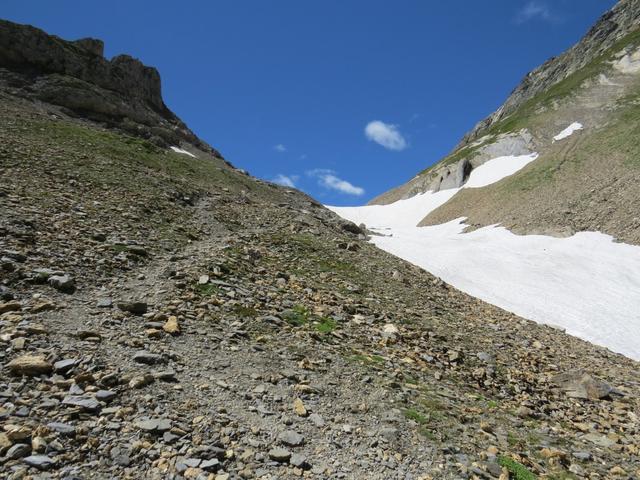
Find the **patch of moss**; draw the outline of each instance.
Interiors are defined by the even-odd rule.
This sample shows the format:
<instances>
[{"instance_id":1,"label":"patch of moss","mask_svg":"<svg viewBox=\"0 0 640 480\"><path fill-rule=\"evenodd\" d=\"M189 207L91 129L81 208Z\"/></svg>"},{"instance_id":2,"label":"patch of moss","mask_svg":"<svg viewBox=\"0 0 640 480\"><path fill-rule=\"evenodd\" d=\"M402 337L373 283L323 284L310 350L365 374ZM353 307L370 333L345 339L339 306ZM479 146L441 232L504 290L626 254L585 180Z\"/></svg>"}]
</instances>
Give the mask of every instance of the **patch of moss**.
<instances>
[{"instance_id":1,"label":"patch of moss","mask_svg":"<svg viewBox=\"0 0 640 480\"><path fill-rule=\"evenodd\" d=\"M247 318L255 318L258 314L258 313L254 308L241 305L235 305L233 309L234 313L240 317Z\"/></svg>"},{"instance_id":2,"label":"patch of moss","mask_svg":"<svg viewBox=\"0 0 640 480\"><path fill-rule=\"evenodd\" d=\"M294 326L302 326L308 322L310 313L307 308L302 305L296 305L290 310L284 312L283 317L285 321Z\"/></svg>"},{"instance_id":3,"label":"patch of moss","mask_svg":"<svg viewBox=\"0 0 640 480\"><path fill-rule=\"evenodd\" d=\"M421 413L414 408L409 408L404 410L403 415L408 419L414 421L420 425L428 424L429 417Z\"/></svg>"},{"instance_id":4,"label":"patch of moss","mask_svg":"<svg viewBox=\"0 0 640 480\"><path fill-rule=\"evenodd\" d=\"M501 456L498 460L499 465L506 468L513 477L514 480L536 480L537 478L534 474L523 465L509 457Z\"/></svg>"},{"instance_id":5,"label":"patch of moss","mask_svg":"<svg viewBox=\"0 0 640 480\"><path fill-rule=\"evenodd\" d=\"M211 284L196 284L195 288L196 292L203 296L210 296L218 293L219 292L219 288L215 285Z\"/></svg>"},{"instance_id":6,"label":"patch of moss","mask_svg":"<svg viewBox=\"0 0 640 480\"><path fill-rule=\"evenodd\" d=\"M329 317L320 317L314 325L315 329L319 332L325 334L331 333L333 331L337 328L337 322Z\"/></svg>"}]
</instances>

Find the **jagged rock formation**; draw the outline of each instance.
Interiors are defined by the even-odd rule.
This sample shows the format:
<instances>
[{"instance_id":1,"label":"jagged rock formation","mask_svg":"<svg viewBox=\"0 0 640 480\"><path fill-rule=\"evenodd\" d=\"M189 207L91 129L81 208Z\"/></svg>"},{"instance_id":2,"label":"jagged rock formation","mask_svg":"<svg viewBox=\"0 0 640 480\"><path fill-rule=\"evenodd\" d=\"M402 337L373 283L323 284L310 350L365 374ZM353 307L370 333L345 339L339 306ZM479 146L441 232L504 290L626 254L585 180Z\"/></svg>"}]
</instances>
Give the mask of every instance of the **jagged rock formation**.
<instances>
[{"instance_id":1,"label":"jagged rock formation","mask_svg":"<svg viewBox=\"0 0 640 480\"><path fill-rule=\"evenodd\" d=\"M103 57L104 46L102 41L88 38L75 41L67 41L31 26L0 20L0 50L1 88L17 95L38 100L62 107L66 113L102 122L128 132L151 140L161 146L178 145L182 142L186 142L214 155L221 156L195 136L186 126L164 103L162 98L160 75L155 68L143 65L140 61L128 55L119 55L109 60Z\"/></svg>"}]
</instances>

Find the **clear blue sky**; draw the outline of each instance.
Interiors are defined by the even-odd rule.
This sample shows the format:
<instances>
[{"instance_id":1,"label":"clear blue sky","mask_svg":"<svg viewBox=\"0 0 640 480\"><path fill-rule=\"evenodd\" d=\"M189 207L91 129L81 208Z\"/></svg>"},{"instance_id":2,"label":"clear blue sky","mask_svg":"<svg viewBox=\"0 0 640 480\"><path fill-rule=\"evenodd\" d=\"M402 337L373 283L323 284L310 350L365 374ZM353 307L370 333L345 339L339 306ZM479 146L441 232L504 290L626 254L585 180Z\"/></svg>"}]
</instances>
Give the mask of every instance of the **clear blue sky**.
<instances>
[{"instance_id":1,"label":"clear blue sky","mask_svg":"<svg viewBox=\"0 0 640 480\"><path fill-rule=\"evenodd\" d=\"M294 0L128 1L96 2L84 0L49 1L1 0L0 18L31 24L69 40L90 36L105 40L107 57L126 52L157 68L162 73L164 101L203 139L222 152L229 161L259 178L289 180L324 203L339 205L360 205L379 193L402 183L449 152L471 126L497 108L527 72L575 43L605 10L614 5L614 0L436 0ZM364 128L373 121L383 122L370 125L368 139Z\"/></svg>"}]
</instances>

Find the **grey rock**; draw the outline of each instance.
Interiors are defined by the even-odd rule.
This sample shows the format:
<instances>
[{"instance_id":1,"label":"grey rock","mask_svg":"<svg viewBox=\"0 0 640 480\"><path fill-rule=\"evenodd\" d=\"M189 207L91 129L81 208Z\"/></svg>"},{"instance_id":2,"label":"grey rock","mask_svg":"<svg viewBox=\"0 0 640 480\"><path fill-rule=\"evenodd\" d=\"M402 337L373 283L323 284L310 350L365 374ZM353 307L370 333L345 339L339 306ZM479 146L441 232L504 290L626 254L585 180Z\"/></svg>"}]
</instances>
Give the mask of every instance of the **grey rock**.
<instances>
[{"instance_id":1,"label":"grey rock","mask_svg":"<svg viewBox=\"0 0 640 480\"><path fill-rule=\"evenodd\" d=\"M325 422L322 416L316 413L312 413L308 418L315 426L319 428L324 426Z\"/></svg>"},{"instance_id":2,"label":"grey rock","mask_svg":"<svg viewBox=\"0 0 640 480\"><path fill-rule=\"evenodd\" d=\"M79 363L79 360L75 359L64 359L54 363L53 367L55 372L62 373L64 373L71 369Z\"/></svg>"},{"instance_id":3,"label":"grey rock","mask_svg":"<svg viewBox=\"0 0 640 480\"><path fill-rule=\"evenodd\" d=\"M151 419L140 419L136 421L134 425L141 430L149 432L165 432L171 429L171 420L164 418L155 418Z\"/></svg>"},{"instance_id":4,"label":"grey rock","mask_svg":"<svg viewBox=\"0 0 640 480\"><path fill-rule=\"evenodd\" d=\"M289 461L292 455L289 450L282 448L278 447L270 450L268 453L269 458L274 461L283 463Z\"/></svg>"},{"instance_id":5,"label":"grey rock","mask_svg":"<svg viewBox=\"0 0 640 480\"><path fill-rule=\"evenodd\" d=\"M113 302L111 298L102 298L97 301L96 306L98 308L112 308L113 304Z\"/></svg>"},{"instance_id":6,"label":"grey rock","mask_svg":"<svg viewBox=\"0 0 640 480\"><path fill-rule=\"evenodd\" d=\"M147 303L140 301L122 301L117 303L117 307L121 310L135 315L142 315L146 313L148 309Z\"/></svg>"},{"instance_id":7,"label":"grey rock","mask_svg":"<svg viewBox=\"0 0 640 480\"><path fill-rule=\"evenodd\" d=\"M50 468L55 465L55 460L46 455L33 455L27 457L23 460L26 464L32 467L42 470L46 470Z\"/></svg>"},{"instance_id":8,"label":"grey rock","mask_svg":"<svg viewBox=\"0 0 640 480\"><path fill-rule=\"evenodd\" d=\"M563 389L568 397L573 398L595 400L599 400L607 397L612 393L613 388L605 382L595 378L583 371L577 370L557 375L551 380L558 386Z\"/></svg>"},{"instance_id":9,"label":"grey rock","mask_svg":"<svg viewBox=\"0 0 640 480\"><path fill-rule=\"evenodd\" d=\"M113 391L109 390L100 390L95 393L95 398L100 401L104 402L108 402L117 396L117 393Z\"/></svg>"},{"instance_id":10,"label":"grey rock","mask_svg":"<svg viewBox=\"0 0 640 480\"><path fill-rule=\"evenodd\" d=\"M151 353L146 351L139 351L134 355L133 359L135 362L150 365L152 365L160 363L164 363L165 361L162 355L156 354Z\"/></svg>"},{"instance_id":11,"label":"grey rock","mask_svg":"<svg viewBox=\"0 0 640 480\"><path fill-rule=\"evenodd\" d=\"M73 436L76 432L76 428L72 425L60 422L51 422L46 425L51 430L66 436Z\"/></svg>"},{"instance_id":12,"label":"grey rock","mask_svg":"<svg viewBox=\"0 0 640 480\"><path fill-rule=\"evenodd\" d=\"M6 452L6 457L13 460L27 456L31 453L31 447L26 444L19 443L14 445Z\"/></svg>"},{"instance_id":13,"label":"grey rock","mask_svg":"<svg viewBox=\"0 0 640 480\"><path fill-rule=\"evenodd\" d=\"M221 462L217 459L216 458L208 460L203 460L200 464L200 468L206 471L216 471L220 469L222 465L221 466Z\"/></svg>"},{"instance_id":14,"label":"grey rock","mask_svg":"<svg viewBox=\"0 0 640 480\"><path fill-rule=\"evenodd\" d=\"M304 442L304 437L296 432L291 430L287 430L280 433L277 438L279 442L283 444L288 446L295 447L302 445Z\"/></svg>"},{"instance_id":15,"label":"grey rock","mask_svg":"<svg viewBox=\"0 0 640 480\"><path fill-rule=\"evenodd\" d=\"M61 292L70 294L75 292L76 289L75 280L72 276L66 275L56 275L49 277L48 281L50 285L56 289Z\"/></svg>"},{"instance_id":16,"label":"grey rock","mask_svg":"<svg viewBox=\"0 0 640 480\"><path fill-rule=\"evenodd\" d=\"M289 463L293 466L299 468L304 468L302 469L310 468L310 466L307 461L307 459L304 455L297 453L293 453L290 458Z\"/></svg>"},{"instance_id":17,"label":"grey rock","mask_svg":"<svg viewBox=\"0 0 640 480\"><path fill-rule=\"evenodd\" d=\"M79 396L71 395L73 396L68 396L63 399L62 404L75 407L78 407L90 412L94 412L98 411L101 407L100 403L95 398L89 397Z\"/></svg>"}]
</instances>

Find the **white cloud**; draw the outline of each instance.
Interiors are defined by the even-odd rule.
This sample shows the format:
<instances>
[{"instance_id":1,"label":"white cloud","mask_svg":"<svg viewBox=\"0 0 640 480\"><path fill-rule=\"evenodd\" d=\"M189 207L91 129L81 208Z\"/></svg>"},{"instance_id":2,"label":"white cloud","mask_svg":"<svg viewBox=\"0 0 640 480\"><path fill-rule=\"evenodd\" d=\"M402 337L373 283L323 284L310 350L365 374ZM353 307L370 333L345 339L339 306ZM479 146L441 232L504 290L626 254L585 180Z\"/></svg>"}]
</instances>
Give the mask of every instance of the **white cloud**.
<instances>
[{"instance_id":1,"label":"white cloud","mask_svg":"<svg viewBox=\"0 0 640 480\"><path fill-rule=\"evenodd\" d=\"M279 152L286 152L287 150L286 146L282 144L278 144L274 146L274 149Z\"/></svg>"},{"instance_id":2,"label":"white cloud","mask_svg":"<svg viewBox=\"0 0 640 480\"><path fill-rule=\"evenodd\" d=\"M553 15L547 4L534 0L528 2L525 6L518 11L515 18L515 22L518 24L522 24L535 19L539 19L548 22L553 22L557 21L557 17Z\"/></svg>"},{"instance_id":3,"label":"white cloud","mask_svg":"<svg viewBox=\"0 0 640 480\"><path fill-rule=\"evenodd\" d=\"M282 174L278 174L272 181L274 183L287 187L295 188L295 182L299 179L299 175L290 175L290 176Z\"/></svg>"},{"instance_id":4,"label":"white cloud","mask_svg":"<svg viewBox=\"0 0 640 480\"><path fill-rule=\"evenodd\" d=\"M365 135L369 140L373 141L390 150L400 151L408 147L408 143L399 131L396 125L389 124L376 120L368 123L365 128Z\"/></svg>"},{"instance_id":5,"label":"white cloud","mask_svg":"<svg viewBox=\"0 0 640 480\"><path fill-rule=\"evenodd\" d=\"M318 185L324 188L337 191L345 194L357 196L362 196L365 192L363 188L356 186L345 180L338 177L335 171L327 169L315 169L307 172L307 175L316 178L318 181Z\"/></svg>"}]
</instances>

